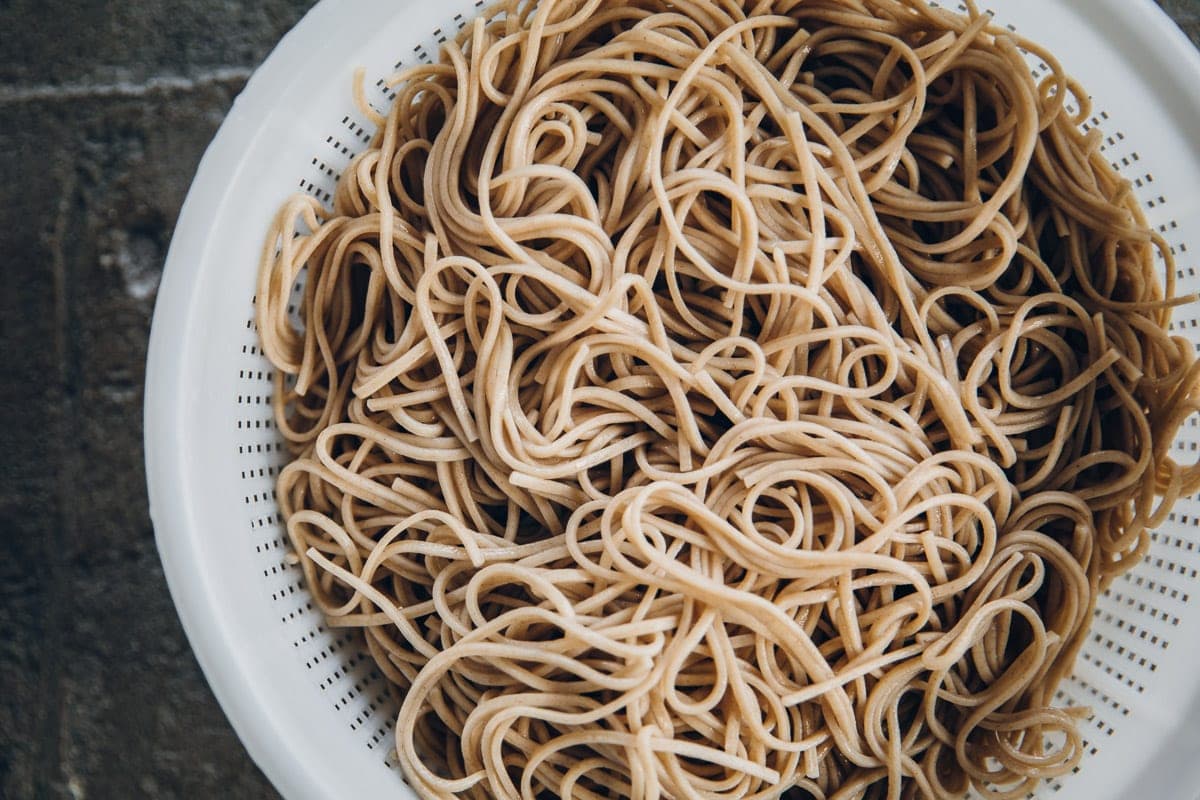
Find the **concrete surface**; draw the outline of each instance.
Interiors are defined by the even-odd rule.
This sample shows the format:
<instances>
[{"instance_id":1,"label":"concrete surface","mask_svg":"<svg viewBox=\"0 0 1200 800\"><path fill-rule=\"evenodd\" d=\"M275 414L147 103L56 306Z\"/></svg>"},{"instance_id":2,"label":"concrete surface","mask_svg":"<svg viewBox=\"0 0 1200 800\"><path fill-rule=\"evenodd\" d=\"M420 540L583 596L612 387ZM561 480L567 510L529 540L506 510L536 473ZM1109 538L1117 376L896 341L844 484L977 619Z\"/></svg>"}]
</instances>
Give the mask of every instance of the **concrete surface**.
<instances>
[{"instance_id":1,"label":"concrete surface","mask_svg":"<svg viewBox=\"0 0 1200 800\"><path fill-rule=\"evenodd\" d=\"M143 365L153 301L172 227L200 155L251 70L309 6L312 0L0 0L0 454L0 798L270 798L276 795L243 750L208 689L184 638L164 583L147 514L141 443ZM1200 43L1200 0L1162 0L1162 4Z\"/></svg>"}]
</instances>

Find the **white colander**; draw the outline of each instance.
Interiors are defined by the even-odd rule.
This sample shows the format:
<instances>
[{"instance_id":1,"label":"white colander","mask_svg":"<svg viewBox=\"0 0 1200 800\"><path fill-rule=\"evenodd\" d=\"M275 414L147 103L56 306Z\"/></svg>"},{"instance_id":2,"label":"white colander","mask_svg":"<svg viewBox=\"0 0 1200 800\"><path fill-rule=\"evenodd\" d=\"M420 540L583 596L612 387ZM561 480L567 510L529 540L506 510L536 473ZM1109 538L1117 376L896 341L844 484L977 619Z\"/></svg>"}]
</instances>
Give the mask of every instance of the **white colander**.
<instances>
[{"instance_id":1,"label":"white colander","mask_svg":"<svg viewBox=\"0 0 1200 800\"><path fill-rule=\"evenodd\" d=\"M370 138L371 127L354 108L350 93L354 68L365 67L372 81L406 65L437 58L438 46L475 14L484 0L323 0L283 40L239 97L205 156L179 220L155 312L147 372L145 432L151 512L168 581L184 627L216 695L253 757L288 800L413 796L389 760L396 698L353 637L324 628L288 552L273 486L286 456L272 419L270 366L259 350L252 303L260 247L272 215L284 198L298 189L330 201L336 177ZM1060 703L1090 706L1095 714L1086 725L1087 754L1076 774L1042 787L1039 798L1196 800L1200 787L1200 498L1182 501L1156 536L1148 558L1101 600L1075 676L1061 691ZM1049 46L1096 97L1096 124L1106 133L1104 152L1134 185L1154 224L1178 256L1181 291L1199 290L1200 140L1200 55L1150 0L994 0L996 19ZM1192 418L1174 446L1179 459L1200 458L1200 420ZM1200 305L1178 312L1174 328L1200 344ZM377 83L371 100L382 109L389 100Z\"/></svg>"}]
</instances>

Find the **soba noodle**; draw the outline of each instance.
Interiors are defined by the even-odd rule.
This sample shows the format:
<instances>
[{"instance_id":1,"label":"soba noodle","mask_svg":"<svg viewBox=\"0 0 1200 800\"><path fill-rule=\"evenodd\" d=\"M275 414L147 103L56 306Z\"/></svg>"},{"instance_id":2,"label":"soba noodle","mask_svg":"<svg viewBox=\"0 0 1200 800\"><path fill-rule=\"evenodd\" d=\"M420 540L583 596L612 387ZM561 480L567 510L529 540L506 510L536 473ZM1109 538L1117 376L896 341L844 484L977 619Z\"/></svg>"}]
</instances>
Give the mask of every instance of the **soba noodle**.
<instances>
[{"instance_id":1,"label":"soba noodle","mask_svg":"<svg viewBox=\"0 0 1200 800\"><path fill-rule=\"evenodd\" d=\"M282 207L268 236L256 300L263 350L279 370L276 415L295 457L279 476L278 499L310 591L331 627L356 629L403 702L395 730L400 765L423 798L955 798L973 786L994 798L1018 798L1081 761L1080 711L1052 704L1086 636L1098 592L1145 554L1150 534L1178 497L1200 490L1200 469L1176 465L1168 451L1178 425L1197 408L1197 365L1190 345L1166 332L1174 297L1172 255L1101 152L1087 97L1049 54L977 13L952 14L917 0L515 0L492 7L444 46L440 60L396 75L386 117L363 106L380 130L341 176L331 210L303 195ZM1023 49L1050 66L1041 81L1031 76ZM303 283L297 319L288 308Z\"/></svg>"}]
</instances>

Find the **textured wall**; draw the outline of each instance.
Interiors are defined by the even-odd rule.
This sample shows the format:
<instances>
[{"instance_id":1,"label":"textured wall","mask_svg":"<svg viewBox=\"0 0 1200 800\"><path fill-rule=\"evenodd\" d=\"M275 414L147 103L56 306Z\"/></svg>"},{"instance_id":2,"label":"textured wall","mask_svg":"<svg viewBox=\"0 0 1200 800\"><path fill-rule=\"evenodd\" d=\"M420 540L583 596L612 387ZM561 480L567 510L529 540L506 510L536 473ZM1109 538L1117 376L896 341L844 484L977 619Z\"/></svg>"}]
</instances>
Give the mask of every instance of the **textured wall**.
<instances>
[{"instance_id":1,"label":"textured wall","mask_svg":"<svg viewBox=\"0 0 1200 800\"><path fill-rule=\"evenodd\" d=\"M244 752L210 693L182 634L162 577L147 511L140 444L143 365L155 291L176 216L200 155L250 71L309 6L312 0L0 0L0 454L0 773L0 798L268 798L276 795ZM1161 0L1161 4L1200 42L1200 0Z\"/></svg>"}]
</instances>

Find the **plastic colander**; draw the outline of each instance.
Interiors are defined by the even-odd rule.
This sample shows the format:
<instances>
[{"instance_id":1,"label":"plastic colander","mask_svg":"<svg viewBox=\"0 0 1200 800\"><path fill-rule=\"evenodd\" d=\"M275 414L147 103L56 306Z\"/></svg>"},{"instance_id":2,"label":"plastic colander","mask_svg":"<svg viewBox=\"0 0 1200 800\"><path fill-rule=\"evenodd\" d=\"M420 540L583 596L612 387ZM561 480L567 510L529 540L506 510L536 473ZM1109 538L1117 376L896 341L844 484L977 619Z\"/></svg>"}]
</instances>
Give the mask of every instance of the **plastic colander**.
<instances>
[{"instance_id":1,"label":"plastic colander","mask_svg":"<svg viewBox=\"0 0 1200 800\"><path fill-rule=\"evenodd\" d=\"M350 99L353 72L363 66L372 82L402 66L437 58L438 46L479 11L483 0L324 0L285 37L238 98L202 161L176 229L156 306L147 372L145 434L150 503L159 550L179 615L212 688L250 753L288 800L413 797L390 757L397 700L353 634L326 629L305 588L299 568L292 566L273 486L287 455L273 422L271 367L261 353L252 316L258 257L269 221L283 199L299 190L330 201L336 178L373 133ZM1090 706L1094 715L1085 724L1086 755L1075 775L1046 784L1037 795L1065 800L1137 798L1196 800L1200 787L1200 498L1182 500L1155 537L1147 559L1102 597L1074 677L1061 688L1060 703ZM1181 292L1199 290L1200 220L1200 55L1150 0L996 0L996 18L1049 47L1093 95L1106 156L1134 185L1151 221L1176 251ZM1200 420L1192 418L1173 446L1179 459L1200 457ZM1200 345L1200 305L1178 312L1173 328ZM369 95L380 109L389 103L380 82Z\"/></svg>"}]
</instances>

